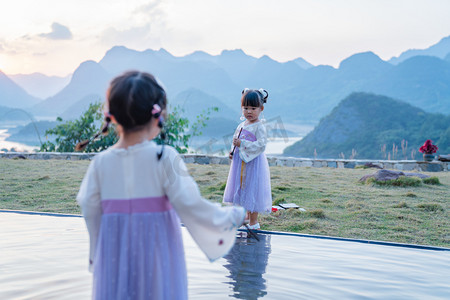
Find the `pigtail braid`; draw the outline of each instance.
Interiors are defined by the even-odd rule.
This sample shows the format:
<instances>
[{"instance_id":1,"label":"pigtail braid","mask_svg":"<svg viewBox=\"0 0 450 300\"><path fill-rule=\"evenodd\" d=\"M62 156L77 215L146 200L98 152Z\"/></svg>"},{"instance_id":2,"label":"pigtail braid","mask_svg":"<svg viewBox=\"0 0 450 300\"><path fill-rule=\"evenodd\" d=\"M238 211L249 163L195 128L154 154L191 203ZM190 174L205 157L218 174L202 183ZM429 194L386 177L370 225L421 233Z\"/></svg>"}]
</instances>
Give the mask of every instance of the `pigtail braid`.
<instances>
[{"instance_id":1,"label":"pigtail braid","mask_svg":"<svg viewBox=\"0 0 450 300\"><path fill-rule=\"evenodd\" d=\"M111 118L108 116L105 117L105 122L100 131L96 134L90 139L85 140L78 143L77 144L75 147L75 151L79 152L80 151L84 151L88 144L97 138L101 135L105 135L108 133L108 129L109 125L111 122Z\"/></svg>"}]
</instances>

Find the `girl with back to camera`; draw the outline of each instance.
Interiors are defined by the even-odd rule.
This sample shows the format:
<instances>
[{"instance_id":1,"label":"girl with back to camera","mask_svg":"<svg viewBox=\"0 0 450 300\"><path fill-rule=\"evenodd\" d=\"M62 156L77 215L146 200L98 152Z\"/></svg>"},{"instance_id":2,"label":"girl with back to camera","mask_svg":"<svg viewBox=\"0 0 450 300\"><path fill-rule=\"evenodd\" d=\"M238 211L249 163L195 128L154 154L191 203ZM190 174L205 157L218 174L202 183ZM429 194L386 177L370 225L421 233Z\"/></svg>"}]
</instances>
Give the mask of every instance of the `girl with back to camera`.
<instances>
[{"instance_id":1,"label":"girl with back to camera","mask_svg":"<svg viewBox=\"0 0 450 300\"><path fill-rule=\"evenodd\" d=\"M77 198L82 210L90 236L89 270L93 272L93 299L187 299L187 278L180 224L180 218L202 251L212 261L225 255L234 244L237 228L243 223L245 212L242 208L221 207L202 198L195 182L189 175L182 159L172 147L159 146L151 140L160 133L166 106L166 93L153 76L147 73L132 71L112 79L107 95L106 108L106 129L110 122L115 123L119 134L119 140L115 145L97 155L91 163L82 182Z\"/></svg>"},{"instance_id":2,"label":"girl with back to camera","mask_svg":"<svg viewBox=\"0 0 450 300\"><path fill-rule=\"evenodd\" d=\"M242 93L241 106L243 115L241 119L243 122L239 124L233 136L232 149L229 156L232 160L224 195L223 202L230 203L244 207L247 211L247 215L246 219L249 219L250 229L260 229L258 218L258 213L270 213L272 204L269 166L264 152L267 142L267 138L265 126L259 117L263 110L268 97L268 92L262 89L256 90L245 89Z\"/></svg>"}]
</instances>

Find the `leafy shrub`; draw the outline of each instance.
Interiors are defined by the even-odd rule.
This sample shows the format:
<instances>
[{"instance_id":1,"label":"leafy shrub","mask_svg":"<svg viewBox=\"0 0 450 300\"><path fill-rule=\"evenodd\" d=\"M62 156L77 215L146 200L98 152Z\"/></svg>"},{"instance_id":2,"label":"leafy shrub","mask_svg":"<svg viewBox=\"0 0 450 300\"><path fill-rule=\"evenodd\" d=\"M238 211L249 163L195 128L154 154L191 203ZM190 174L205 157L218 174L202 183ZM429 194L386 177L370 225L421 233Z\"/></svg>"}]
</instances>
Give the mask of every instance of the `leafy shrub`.
<instances>
[{"instance_id":1,"label":"leafy shrub","mask_svg":"<svg viewBox=\"0 0 450 300\"><path fill-rule=\"evenodd\" d=\"M430 212L437 211L442 211L444 210L442 206L440 204L436 203L420 203L422 204L418 204L417 207L423 209L427 211L432 211Z\"/></svg>"},{"instance_id":2,"label":"leafy shrub","mask_svg":"<svg viewBox=\"0 0 450 300\"><path fill-rule=\"evenodd\" d=\"M311 210L307 212L311 217L320 218L325 218L325 214L323 210L321 209L314 209L312 210Z\"/></svg>"},{"instance_id":3,"label":"leafy shrub","mask_svg":"<svg viewBox=\"0 0 450 300\"><path fill-rule=\"evenodd\" d=\"M323 203L332 203L334 202L327 198L319 200Z\"/></svg>"},{"instance_id":4,"label":"leafy shrub","mask_svg":"<svg viewBox=\"0 0 450 300\"><path fill-rule=\"evenodd\" d=\"M370 178L365 182L370 183L372 183L381 186L392 186L401 187L416 186L420 186L423 182L418 178L403 176L400 177L394 180L379 181L374 179L375 178Z\"/></svg>"},{"instance_id":5,"label":"leafy shrub","mask_svg":"<svg viewBox=\"0 0 450 300\"><path fill-rule=\"evenodd\" d=\"M440 185L440 182L438 177L434 176L433 177L427 178L422 179L422 180L424 184L435 185Z\"/></svg>"},{"instance_id":6,"label":"leafy shrub","mask_svg":"<svg viewBox=\"0 0 450 300\"><path fill-rule=\"evenodd\" d=\"M413 198L417 197L417 195L411 192L408 192L408 194L407 192L405 196L407 197L411 197Z\"/></svg>"},{"instance_id":7,"label":"leafy shrub","mask_svg":"<svg viewBox=\"0 0 450 300\"><path fill-rule=\"evenodd\" d=\"M396 208L406 208L409 206L405 203L407 202L401 201L403 202L399 202L399 203L394 205L393 207Z\"/></svg>"}]
</instances>

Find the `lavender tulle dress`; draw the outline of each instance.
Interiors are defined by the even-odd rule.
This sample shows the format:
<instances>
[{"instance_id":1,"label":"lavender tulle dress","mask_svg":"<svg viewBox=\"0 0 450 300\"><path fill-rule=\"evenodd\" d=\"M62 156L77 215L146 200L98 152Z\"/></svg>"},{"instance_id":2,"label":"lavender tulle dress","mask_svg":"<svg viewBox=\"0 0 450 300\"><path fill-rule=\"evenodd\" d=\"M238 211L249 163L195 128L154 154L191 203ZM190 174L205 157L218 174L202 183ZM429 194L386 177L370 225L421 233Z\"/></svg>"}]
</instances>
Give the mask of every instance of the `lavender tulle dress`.
<instances>
[{"instance_id":1,"label":"lavender tulle dress","mask_svg":"<svg viewBox=\"0 0 450 300\"><path fill-rule=\"evenodd\" d=\"M223 202L228 203L244 207L248 212L270 213L272 204L270 177L270 172L268 162L264 152L267 141L266 131L264 125L261 121L248 125L243 122L237 127L234 137L238 137L240 131L241 146L236 148L232 160L223 199Z\"/></svg>"},{"instance_id":2,"label":"lavender tulle dress","mask_svg":"<svg viewBox=\"0 0 450 300\"><path fill-rule=\"evenodd\" d=\"M153 142L145 142L125 149L109 149L97 155L90 165L81 185L77 198L83 212L90 238L89 270L93 272L93 299L113 300L118 299L188 299L187 277L180 221L184 224L196 243L211 261L220 258L228 252L234 244L237 229L242 223L245 214L244 209L236 207L221 207L202 198L197 185L189 174L183 161L172 147L166 146L161 161L157 160L157 153L162 149Z\"/></svg>"}]
</instances>

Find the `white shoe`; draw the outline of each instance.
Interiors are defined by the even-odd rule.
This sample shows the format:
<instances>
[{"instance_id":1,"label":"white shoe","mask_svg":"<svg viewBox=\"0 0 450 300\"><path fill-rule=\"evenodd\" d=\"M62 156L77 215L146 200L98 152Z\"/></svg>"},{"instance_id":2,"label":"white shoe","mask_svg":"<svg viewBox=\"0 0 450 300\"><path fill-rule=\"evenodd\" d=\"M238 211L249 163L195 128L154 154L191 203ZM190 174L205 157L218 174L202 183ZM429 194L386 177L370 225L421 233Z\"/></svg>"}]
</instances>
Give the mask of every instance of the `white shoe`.
<instances>
[{"instance_id":1,"label":"white shoe","mask_svg":"<svg viewBox=\"0 0 450 300\"><path fill-rule=\"evenodd\" d=\"M249 229L256 230L260 229L260 225L261 224L257 223L253 225L248 225Z\"/></svg>"}]
</instances>

